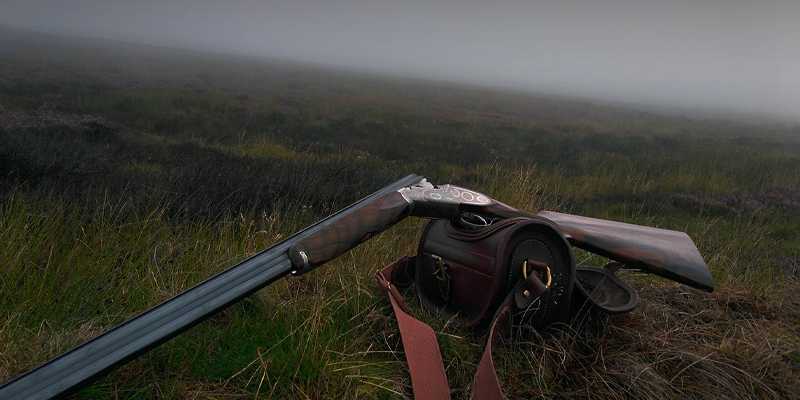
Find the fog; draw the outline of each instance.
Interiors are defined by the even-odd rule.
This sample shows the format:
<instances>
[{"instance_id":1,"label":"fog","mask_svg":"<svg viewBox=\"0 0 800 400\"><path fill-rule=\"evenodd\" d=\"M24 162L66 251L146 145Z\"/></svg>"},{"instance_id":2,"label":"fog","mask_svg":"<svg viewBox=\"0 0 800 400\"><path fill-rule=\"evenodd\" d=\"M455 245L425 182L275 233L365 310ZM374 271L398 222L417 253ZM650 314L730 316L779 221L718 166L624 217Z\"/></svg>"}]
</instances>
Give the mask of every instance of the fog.
<instances>
[{"instance_id":1,"label":"fog","mask_svg":"<svg viewBox=\"0 0 800 400\"><path fill-rule=\"evenodd\" d=\"M557 93L659 106L762 113L793 117L800 115L800 0L765 1L713 0L679 1L615 0L574 1L450 0L300 0L278 1L233 0L225 1L152 0L126 1L76 0L0 0L0 24L51 32L62 32L154 44L277 57L418 77L470 82L547 93Z\"/></svg>"}]
</instances>

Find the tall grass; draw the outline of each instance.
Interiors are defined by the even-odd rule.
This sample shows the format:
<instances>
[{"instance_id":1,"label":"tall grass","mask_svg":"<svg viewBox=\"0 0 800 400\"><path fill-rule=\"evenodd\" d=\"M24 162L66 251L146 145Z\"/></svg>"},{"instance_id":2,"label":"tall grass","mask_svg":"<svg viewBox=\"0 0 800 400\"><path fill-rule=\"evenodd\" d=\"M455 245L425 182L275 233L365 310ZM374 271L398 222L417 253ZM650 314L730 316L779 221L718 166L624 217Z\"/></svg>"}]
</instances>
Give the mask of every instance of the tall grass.
<instances>
[{"instance_id":1,"label":"tall grass","mask_svg":"<svg viewBox=\"0 0 800 400\"><path fill-rule=\"evenodd\" d=\"M628 277L642 293L643 305L632 314L588 323L582 319L558 335L522 334L498 350L503 379L511 397L697 398L790 398L799 379L796 369L798 342L797 283L781 275L781 269L761 253L769 230L755 218L727 221L716 217L683 219L681 226L670 226L670 220L642 213L620 215L623 219L688 230L699 244L720 286L711 296L653 277ZM310 275L281 281L78 393L78 398L144 397L175 398L331 398L401 398L410 392L397 330L383 297L372 281L373 272L399 255L413 253L421 221L407 221ZM144 213L129 212L125 203L108 203L86 210L16 191L3 205L0 224L3 239L0 256L3 319L0 323L0 380L19 373L95 335L143 309L176 294L217 271L269 245L313 219L299 220L293 212L230 216L214 222L170 222L161 206ZM514 170L488 166L475 171L477 184L495 197L526 209L562 207L566 201L559 191L568 180L541 173L531 167ZM456 397L466 399L483 338L416 307L441 335L448 375Z\"/></svg>"}]
</instances>

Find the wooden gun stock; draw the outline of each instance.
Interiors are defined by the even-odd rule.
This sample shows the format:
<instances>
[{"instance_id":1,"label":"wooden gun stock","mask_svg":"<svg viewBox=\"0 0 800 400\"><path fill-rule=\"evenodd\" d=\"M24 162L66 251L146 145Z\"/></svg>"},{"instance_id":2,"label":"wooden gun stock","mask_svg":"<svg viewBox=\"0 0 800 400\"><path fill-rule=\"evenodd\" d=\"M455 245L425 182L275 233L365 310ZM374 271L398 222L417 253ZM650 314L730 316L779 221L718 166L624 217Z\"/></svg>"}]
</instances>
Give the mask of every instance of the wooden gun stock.
<instances>
[{"instance_id":1,"label":"wooden gun stock","mask_svg":"<svg viewBox=\"0 0 800 400\"><path fill-rule=\"evenodd\" d=\"M714 283L708 268L693 241L686 233L682 232L637 225L542 210L538 215L554 221L572 244L578 247L643 270L706 291L713 291Z\"/></svg>"}]
</instances>

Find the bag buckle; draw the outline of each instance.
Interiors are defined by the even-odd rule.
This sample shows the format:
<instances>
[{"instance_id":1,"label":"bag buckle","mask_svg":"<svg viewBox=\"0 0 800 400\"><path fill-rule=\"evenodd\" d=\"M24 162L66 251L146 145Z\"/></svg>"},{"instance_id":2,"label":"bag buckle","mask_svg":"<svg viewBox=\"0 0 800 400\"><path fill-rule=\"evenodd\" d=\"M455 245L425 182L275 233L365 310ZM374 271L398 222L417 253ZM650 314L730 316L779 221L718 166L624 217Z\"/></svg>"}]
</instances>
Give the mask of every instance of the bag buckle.
<instances>
[{"instance_id":1,"label":"bag buckle","mask_svg":"<svg viewBox=\"0 0 800 400\"><path fill-rule=\"evenodd\" d=\"M539 278L544 278L544 290L549 289L552 285L552 275L550 267L547 264L534 261L532 261L531 265L535 271L531 271L532 273L535 272L539 274ZM527 280L529 275L528 266L529 264L527 259L522 262L522 274L524 279ZM525 289L522 293L524 297L530 297L531 293L529 289ZM540 281L543 279L539 279Z\"/></svg>"}]
</instances>

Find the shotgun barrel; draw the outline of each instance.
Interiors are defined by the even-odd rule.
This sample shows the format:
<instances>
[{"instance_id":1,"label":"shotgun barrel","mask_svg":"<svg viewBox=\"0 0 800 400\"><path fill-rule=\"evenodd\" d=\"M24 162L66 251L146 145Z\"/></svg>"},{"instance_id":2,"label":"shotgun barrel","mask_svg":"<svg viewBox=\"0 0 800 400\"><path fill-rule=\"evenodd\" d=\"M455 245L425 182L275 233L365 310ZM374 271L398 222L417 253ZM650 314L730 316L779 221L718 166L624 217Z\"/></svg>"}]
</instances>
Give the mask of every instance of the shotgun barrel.
<instances>
[{"instance_id":1,"label":"shotgun barrel","mask_svg":"<svg viewBox=\"0 0 800 400\"><path fill-rule=\"evenodd\" d=\"M416 175L408 175L342 210L304 229L284 240L158 305L26 373L19 376L0 386L0 399L49 399L71 392L125 362L168 340L219 311L293 271L293 267L286 251L300 241L353 214L372 203L376 199L398 190L421 182L423 178Z\"/></svg>"}]
</instances>

